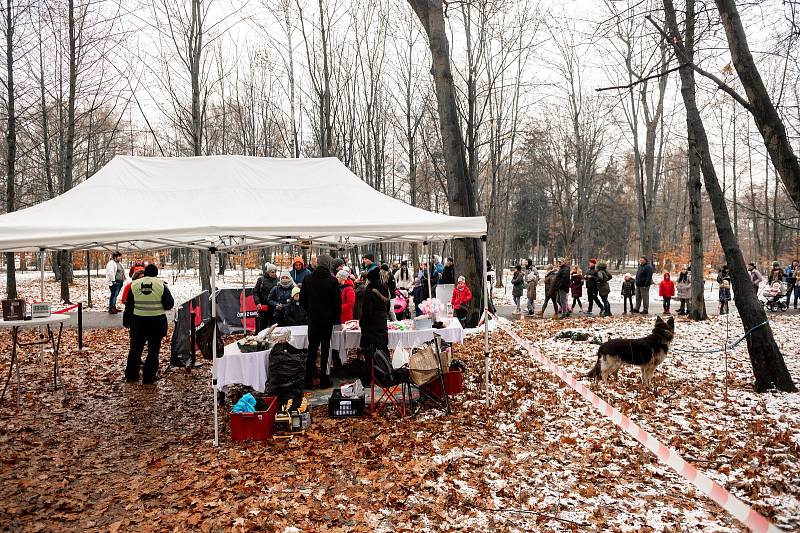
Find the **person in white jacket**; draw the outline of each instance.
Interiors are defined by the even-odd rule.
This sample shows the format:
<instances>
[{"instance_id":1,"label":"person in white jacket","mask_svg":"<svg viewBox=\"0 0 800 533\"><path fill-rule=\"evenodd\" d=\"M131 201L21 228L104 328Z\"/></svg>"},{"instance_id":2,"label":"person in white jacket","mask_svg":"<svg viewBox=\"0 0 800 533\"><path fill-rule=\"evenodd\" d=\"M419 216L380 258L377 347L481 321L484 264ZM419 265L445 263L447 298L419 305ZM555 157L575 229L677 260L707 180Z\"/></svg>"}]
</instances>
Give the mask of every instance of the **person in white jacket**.
<instances>
[{"instance_id":1,"label":"person in white jacket","mask_svg":"<svg viewBox=\"0 0 800 533\"><path fill-rule=\"evenodd\" d=\"M125 272L120 262L122 253L114 251L106 267L106 280L110 290L109 304L108 313L115 314L119 312L116 306L116 300L122 289L125 279Z\"/></svg>"}]
</instances>

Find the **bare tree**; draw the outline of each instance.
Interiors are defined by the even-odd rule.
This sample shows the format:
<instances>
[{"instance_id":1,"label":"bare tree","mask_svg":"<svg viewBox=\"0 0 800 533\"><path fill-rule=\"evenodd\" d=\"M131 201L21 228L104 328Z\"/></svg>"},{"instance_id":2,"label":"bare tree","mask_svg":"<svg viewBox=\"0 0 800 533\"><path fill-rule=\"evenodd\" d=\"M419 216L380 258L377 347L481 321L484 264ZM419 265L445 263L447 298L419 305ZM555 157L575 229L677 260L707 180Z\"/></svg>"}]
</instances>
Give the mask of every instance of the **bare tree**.
<instances>
[{"instance_id":1,"label":"bare tree","mask_svg":"<svg viewBox=\"0 0 800 533\"><path fill-rule=\"evenodd\" d=\"M475 192L475 185L470 179L467 171L463 137L459 122L458 111L450 59L449 44L442 0L408 0L417 15L428 38L432 62L432 72L436 96L447 181L447 197L451 216L477 216L477 200ZM481 255L477 240L456 239L453 243L454 259L461 267L468 284L476 295L481 295L480 304L483 298L481 276L477 273L482 272ZM470 322L476 322L475 318L478 313L477 307L470 318Z\"/></svg>"},{"instance_id":2,"label":"bare tree","mask_svg":"<svg viewBox=\"0 0 800 533\"><path fill-rule=\"evenodd\" d=\"M668 35L676 55L684 66L680 69L681 91L687 114L687 122L690 133L694 138L706 189L711 201L718 236L731 270L736 304L746 333L748 350L755 378L754 390L762 392L774 387L782 391L793 392L797 390L787 369L782 355L775 341L764 311L752 286L742 253L732 227L724 195L719 183L709 150L708 138L696 102L694 73L681 36L672 0L663 0ZM690 37L689 42L693 42L694 20L687 20L688 25L686 30ZM693 0L688 0L691 8L686 10L689 15L694 15Z\"/></svg>"}]
</instances>

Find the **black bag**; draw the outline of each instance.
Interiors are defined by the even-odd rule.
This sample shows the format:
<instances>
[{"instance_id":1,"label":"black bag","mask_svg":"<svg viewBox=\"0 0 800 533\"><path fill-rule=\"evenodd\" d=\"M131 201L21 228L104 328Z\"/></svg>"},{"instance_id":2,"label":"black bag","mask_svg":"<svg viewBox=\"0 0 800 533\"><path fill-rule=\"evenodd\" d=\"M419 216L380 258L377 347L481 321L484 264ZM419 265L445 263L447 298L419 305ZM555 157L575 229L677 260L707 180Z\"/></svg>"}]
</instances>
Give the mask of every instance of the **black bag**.
<instances>
[{"instance_id":1,"label":"black bag","mask_svg":"<svg viewBox=\"0 0 800 533\"><path fill-rule=\"evenodd\" d=\"M292 405L299 406L303 397L306 363L306 351L296 349L288 343L283 342L274 345L269 355L269 378L268 395L278 397L279 405L283 405L292 398Z\"/></svg>"},{"instance_id":2,"label":"black bag","mask_svg":"<svg viewBox=\"0 0 800 533\"><path fill-rule=\"evenodd\" d=\"M200 328L196 330L196 341L204 359L209 360L213 358L212 342L214 330L214 320L208 320ZM217 325L216 343L217 351L217 357L223 357L224 345L221 332Z\"/></svg>"},{"instance_id":3,"label":"black bag","mask_svg":"<svg viewBox=\"0 0 800 533\"><path fill-rule=\"evenodd\" d=\"M404 367L399 369L395 369L387 353L380 349L374 351L373 362L374 380L381 388L391 387L408 381L408 368Z\"/></svg>"}]
</instances>

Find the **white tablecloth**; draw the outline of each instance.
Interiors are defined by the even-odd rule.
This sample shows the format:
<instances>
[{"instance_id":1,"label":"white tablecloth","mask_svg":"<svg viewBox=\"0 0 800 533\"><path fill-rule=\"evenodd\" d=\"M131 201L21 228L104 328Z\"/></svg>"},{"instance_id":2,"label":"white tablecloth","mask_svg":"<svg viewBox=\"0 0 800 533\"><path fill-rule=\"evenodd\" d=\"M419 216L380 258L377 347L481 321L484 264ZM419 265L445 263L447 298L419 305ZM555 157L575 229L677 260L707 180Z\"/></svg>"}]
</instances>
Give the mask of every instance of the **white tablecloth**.
<instances>
[{"instance_id":1,"label":"white tablecloth","mask_svg":"<svg viewBox=\"0 0 800 533\"><path fill-rule=\"evenodd\" d=\"M399 346L406 348L411 348L434 339L434 333L438 333L443 340L450 343L462 343L464 338L464 331L459 321L453 317L446 328L438 329L429 328L418 330L401 331L397 330L389 330L388 334L389 348L394 349ZM341 355L348 350L359 347L361 331L335 331L332 336L331 347L339 351Z\"/></svg>"},{"instance_id":2,"label":"white tablecloth","mask_svg":"<svg viewBox=\"0 0 800 533\"><path fill-rule=\"evenodd\" d=\"M217 389L222 390L226 385L235 384L247 385L260 392L264 392L266 383L268 379L268 370L269 350L249 353L241 353L237 341L225 346L223 358L217 358Z\"/></svg>"},{"instance_id":3,"label":"white tablecloth","mask_svg":"<svg viewBox=\"0 0 800 533\"><path fill-rule=\"evenodd\" d=\"M235 384L247 385L260 392L264 392L268 378L269 350L242 354L236 341L224 347L224 357L217 359L217 389L222 390L226 385ZM436 331L444 341L451 343L463 343L464 331L459 321L453 317L446 329L427 329L403 331L392 330L388 332L390 350L398 347L411 348L433 339ZM347 350L358 348L360 341L360 331L349 331L343 332L336 325L331 340L331 350L339 350L339 356L344 364L347 360ZM276 328L275 333L288 329L292 333L290 344L297 349L306 349L308 345L307 326L295 326L286 328Z\"/></svg>"}]
</instances>

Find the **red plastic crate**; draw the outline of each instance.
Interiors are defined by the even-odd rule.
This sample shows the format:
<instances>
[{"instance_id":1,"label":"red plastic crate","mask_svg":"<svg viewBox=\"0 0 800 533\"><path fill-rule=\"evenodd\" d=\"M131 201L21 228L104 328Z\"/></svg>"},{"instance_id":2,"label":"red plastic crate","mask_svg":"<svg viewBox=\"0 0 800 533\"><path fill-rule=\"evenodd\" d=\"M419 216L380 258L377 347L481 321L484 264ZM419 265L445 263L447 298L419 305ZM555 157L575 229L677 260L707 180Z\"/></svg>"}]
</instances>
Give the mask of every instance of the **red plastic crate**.
<instances>
[{"instance_id":1,"label":"red plastic crate","mask_svg":"<svg viewBox=\"0 0 800 533\"><path fill-rule=\"evenodd\" d=\"M459 369L451 370L443 373L443 377L447 394L450 396L458 394L463 391L462 371ZM441 386L438 378L437 378L423 386L433 394L437 396L441 396Z\"/></svg>"},{"instance_id":2,"label":"red plastic crate","mask_svg":"<svg viewBox=\"0 0 800 533\"><path fill-rule=\"evenodd\" d=\"M230 413L230 426L231 440L236 441L253 440L262 441L271 439L274 431L274 422L278 407L278 401L277 397L271 396L263 398L270 405L266 411L258 411L250 413Z\"/></svg>"}]
</instances>

